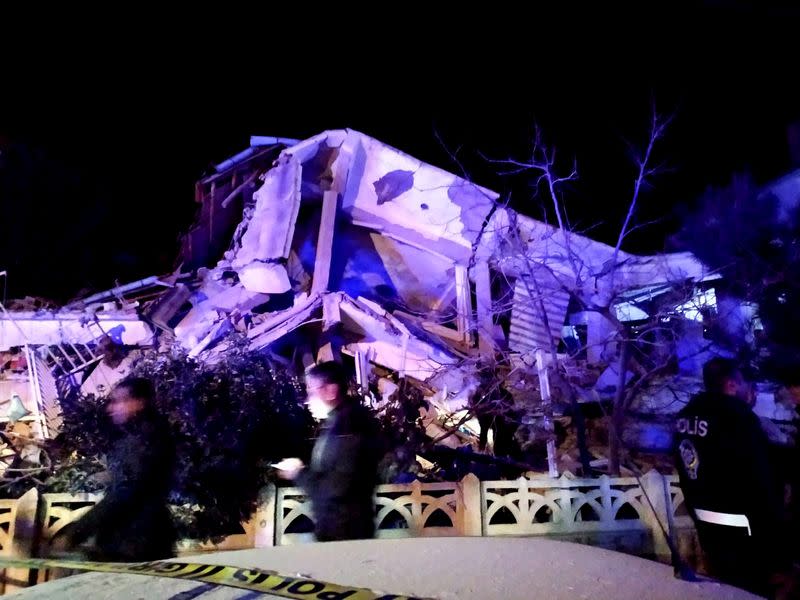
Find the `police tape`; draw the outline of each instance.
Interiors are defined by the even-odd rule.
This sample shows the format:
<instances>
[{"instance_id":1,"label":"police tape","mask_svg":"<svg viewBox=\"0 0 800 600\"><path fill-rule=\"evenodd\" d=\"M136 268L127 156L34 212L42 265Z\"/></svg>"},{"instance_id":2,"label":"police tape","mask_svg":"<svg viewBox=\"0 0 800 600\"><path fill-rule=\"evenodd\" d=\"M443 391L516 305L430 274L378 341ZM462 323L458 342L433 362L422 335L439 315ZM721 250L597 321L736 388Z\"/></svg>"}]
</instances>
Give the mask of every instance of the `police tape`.
<instances>
[{"instance_id":1,"label":"police tape","mask_svg":"<svg viewBox=\"0 0 800 600\"><path fill-rule=\"evenodd\" d=\"M57 568L96 572L143 575L182 579L238 588L286 598L305 600L311 599L324 600L433 600L412 596L388 594L365 588L341 585L301 576L290 576L264 569L167 561L158 561L135 563L100 562L56 559L31 559L0 557L0 568L52 569Z\"/></svg>"}]
</instances>

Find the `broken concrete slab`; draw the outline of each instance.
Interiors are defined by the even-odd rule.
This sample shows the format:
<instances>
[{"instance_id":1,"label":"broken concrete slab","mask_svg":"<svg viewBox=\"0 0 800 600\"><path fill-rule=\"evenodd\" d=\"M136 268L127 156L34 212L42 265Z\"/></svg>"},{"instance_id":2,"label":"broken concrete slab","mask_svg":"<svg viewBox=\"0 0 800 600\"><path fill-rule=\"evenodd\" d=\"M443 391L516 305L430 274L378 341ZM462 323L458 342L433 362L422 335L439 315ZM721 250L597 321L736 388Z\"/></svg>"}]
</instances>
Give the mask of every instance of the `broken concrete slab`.
<instances>
[{"instance_id":1,"label":"broken concrete slab","mask_svg":"<svg viewBox=\"0 0 800 600\"><path fill-rule=\"evenodd\" d=\"M348 131L348 142L354 147L350 177L341 207L352 219L372 228L396 235L398 239L430 248L442 255L461 260L468 258L479 235L485 218L493 207L497 194L447 172L422 162L363 134L353 131Z\"/></svg>"},{"instance_id":2,"label":"broken concrete slab","mask_svg":"<svg viewBox=\"0 0 800 600\"><path fill-rule=\"evenodd\" d=\"M62 343L89 344L98 339L99 329L111 335L115 341L124 345L137 346L146 346L152 344L154 337L154 330L132 310L126 311L107 311L95 314L99 328L86 326L96 322L83 311L60 311L14 312L12 318L0 313L0 351L29 344L34 345L58 345Z\"/></svg>"},{"instance_id":3,"label":"broken concrete slab","mask_svg":"<svg viewBox=\"0 0 800 600\"><path fill-rule=\"evenodd\" d=\"M287 271L285 266L274 262L268 262L254 261L240 268L238 272L241 283L248 291L253 292L267 294L273 293L278 294L286 292L292 288Z\"/></svg>"},{"instance_id":4,"label":"broken concrete slab","mask_svg":"<svg viewBox=\"0 0 800 600\"><path fill-rule=\"evenodd\" d=\"M292 237L300 203L301 166L297 161L284 156L279 159L278 164L267 173L264 179L264 183L255 194L255 207L246 229L242 235L240 247L236 251L232 266L237 271L255 261L264 261L288 258Z\"/></svg>"},{"instance_id":5,"label":"broken concrete slab","mask_svg":"<svg viewBox=\"0 0 800 600\"><path fill-rule=\"evenodd\" d=\"M293 307L271 315L265 320L252 328L247 332L250 340L250 347L255 350L267 347L271 343L297 328L308 323L312 315L322 307L322 299L320 295L301 295L296 297Z\"/></svg>"},{"instance_id":6,"label":"broken concrete slab","mask_svg":"<svg viewBox=\"0 0 800 600\"><path fill-rule=\"evenodd\" d=\"M453 413L467 407L478 389L480 382L478 376L466 368L451 368L438 373L428 381L429 385L439 390L437 407L442 411Z\"/></svg>"},{"instance_id":7,"label":"broken concrete slab","mask_svg":"<svg viewBox=\"0 0 800 600\"><path fill-rule=\"evenodd\" d=\"M403 324L385 314L381 315L370 308L367 303L345 297L340 305L343 325L347 330L362 337L361 341L350 343L344 347L351 353L358 351L367 353L371 362L424 382L441 370L453 365L457 362L456 357L440 348L413 337Z\"/></svg>"},{"instance_id":8,"label":"broken concrete slab","mask_svg":"<svg viewBox=\"0 0 800 600\"><path fill-rule=\"evenodd\" d=\"M243 283L238 283L231 286L222 285L210 278L207 283L198 292L197 296L203 298L210 294L208 298L196 304L174 328L175 337L186 350L195 348L209 333L217 323L232 313L240 314L249 312L254 308L265 303L270 299L269 295L248 290Z\"/></svg>"},{"instance_id":9,"label":"broken concrete slab","mask_svg":"<svg viewBox=\"0 0 800 600\"><path fill-rule=\"evenodd\" d=\"M229 313L234 311L245 312L268 301L270 297L268 294L250 291L243 283L225 288L217 294L210 297L203 304L220 311L228 312Z\"/></svg>"},{"instance_id":10,"label":"broken concrete slab","mask_svg":"<svg viewBox=\"0 0 800 600\"><path fill-rule=\"evenodd\" d=\"M93 394L97 396L102 396L110 392L114 385L127 375L130 370L132 363L141 356L139 352L133 352L128 355L117 365L113 367L109 365L104 361L99 362L92 372L83 382L80 387L82 393L87 394Z\"/></svg>"}]
</instances>

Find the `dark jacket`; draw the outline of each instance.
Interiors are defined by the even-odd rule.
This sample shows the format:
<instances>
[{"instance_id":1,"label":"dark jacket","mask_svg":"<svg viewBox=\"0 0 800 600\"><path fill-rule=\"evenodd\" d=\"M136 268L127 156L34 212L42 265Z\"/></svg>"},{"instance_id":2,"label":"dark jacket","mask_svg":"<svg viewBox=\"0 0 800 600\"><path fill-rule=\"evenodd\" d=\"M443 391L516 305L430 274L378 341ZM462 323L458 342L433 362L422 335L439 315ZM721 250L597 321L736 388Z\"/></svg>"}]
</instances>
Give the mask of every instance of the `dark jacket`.
<instances>
[{"instance_id":1,"label":"dark jacket","mask_svg":"<svg viewBox=\"0 0 800 600\"><path fill-rule=\"evenodd\" d=\"M175 451L169 426L157 415L145 411L121 426L107 459L111 482L102 500L77 522L64 529L69 546L77 545L95 535L96 555L91 557L98 560L123 561L142 561L166 558L175 555L176 534L167 505L175 459Z\"/></svg>"},{"instance_id":2,"label":"dark jacket","mask_svg":"<svg viewBox=\"0 0 800 600\"><path fill-rule=\"evenodd\" d=\"M383 454L377 424L368 409L352 399L347 399L332 411L324 423L313 450L310 464L300 475L297 482L306 492L311 502L315 520L315 535L319 541L372 538L374 534L374 515L373 496L377 478L377 466Z\"/></svg>"},{"instance_id":3,"label":"dark jacket","mask_svg":"<svg viewBox=\"0 0 800 600\"><path fill-rule=\"evenodd\" d=\"M754 536L773 535L781 510L778 481L770 459L769 443L757 416L743 400L727 395L703 393L694 397L677 415L676 432L676 457L682 488L687 504L692 511L698 508L723 513L747 515Z\"/></svg>"}]
</instances>

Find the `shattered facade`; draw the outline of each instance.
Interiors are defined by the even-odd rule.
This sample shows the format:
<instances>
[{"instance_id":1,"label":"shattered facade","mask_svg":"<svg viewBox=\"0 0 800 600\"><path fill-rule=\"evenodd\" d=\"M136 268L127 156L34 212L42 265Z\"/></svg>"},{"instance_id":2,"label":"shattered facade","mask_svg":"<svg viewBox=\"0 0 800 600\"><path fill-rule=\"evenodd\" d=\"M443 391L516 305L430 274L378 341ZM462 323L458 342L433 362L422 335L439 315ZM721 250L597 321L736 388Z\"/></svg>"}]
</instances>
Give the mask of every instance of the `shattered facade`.
<instances>
[{"instance_id":1,"label":"shattered facade","mask_svg":"<svg viewBox=\"0 0 800 600\"><path fill-rule=\"evenodd\" d=\"M28 371L27 411L42 416L52 402L36 379L71 377L88 392L113 383L125 372L125 363L109 367L102 359L102 339L127 346L149 346L173 338L193 356L212 361L224 355L227 335L235 330L246 336L252 349L268 351L285 364L298 368L343 355L353 357L360 385L365 385L371 369L400 376L420 387L442 411L462 410L479 385L473 365L492 363L500 352L531 362L536 351L557 346L564 353L565 333L581 331L587 364L607 363L614 354L614 325L599 313L575 308L575 297L588 306L617 302L617 319L624 321L646 313L642 300L679 281L694 287L712 276L690 253L637 256L525 216L501 205L495 192L416 159L354 130L333 130L302 141L253 137L251 148L217 166L214 174L197 183L198 223L183 239L178 272L166 277L154 277L85 298L53 312L3 314L0 320L0 350L22 349L44 377ZM392 392L394 383L384 377L379 382L385 400Z\"/></svg>"}]
</instances>

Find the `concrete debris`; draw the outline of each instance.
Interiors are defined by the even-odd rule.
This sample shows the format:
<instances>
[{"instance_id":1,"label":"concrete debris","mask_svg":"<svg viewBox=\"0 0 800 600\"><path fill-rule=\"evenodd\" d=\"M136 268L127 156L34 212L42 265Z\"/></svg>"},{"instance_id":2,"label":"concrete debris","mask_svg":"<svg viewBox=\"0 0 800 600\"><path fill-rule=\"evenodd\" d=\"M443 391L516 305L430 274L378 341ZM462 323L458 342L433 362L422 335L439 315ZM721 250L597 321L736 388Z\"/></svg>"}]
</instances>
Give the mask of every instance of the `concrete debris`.
<instances>
[{"instance_id":1,"label":"concrete debris","mask_svg":"<svg viewBox=\"0 0 800 600\"><path fill-rule=\"evenodd\" d=\"M252 350L267 349L298 369L319 358L354 357L424 390L431 407L425 421L433 436L442 427L437 415L456 412L468 407L481 382L475 364L492 364L500 353L511 353L512 363L530 371L535 351L556 349L565 362L581 361L583 372L595 373L585 396L600 399L618 384L616 335L621 322L632 324L658 317L698 323L701 315L714 310L713 273L688 252L638 257L578 234L561 230L496 204L499 194L405 154L355 130L333 130L302 141L254 137L251 148L218 165L214 173L196 184L196 199L201 206L199 220L183 240L180 257L183 270L164 277L155 276L85 298L61 310L19 310L0 314L0 352L27 346L45 348L81 344L94 348L103 336L122 346L144 347L156 344L158 336L171 336L192 355L207 361L224 352L226 335L236 330L246 335ZM688 326L677 350L682 375L697 377L702 333ZM83 391L94 391L116 380L125 370L125 363L114 368L98 367L83 380ZM381 406L397 394L398 385L384 376L377 385ZM671 292L678 284L691 292L679 300ZM608 314L590 310L593 306L608 306ZM455 435L446 443L461 444Z\"/></svg>"}]
</instances>

